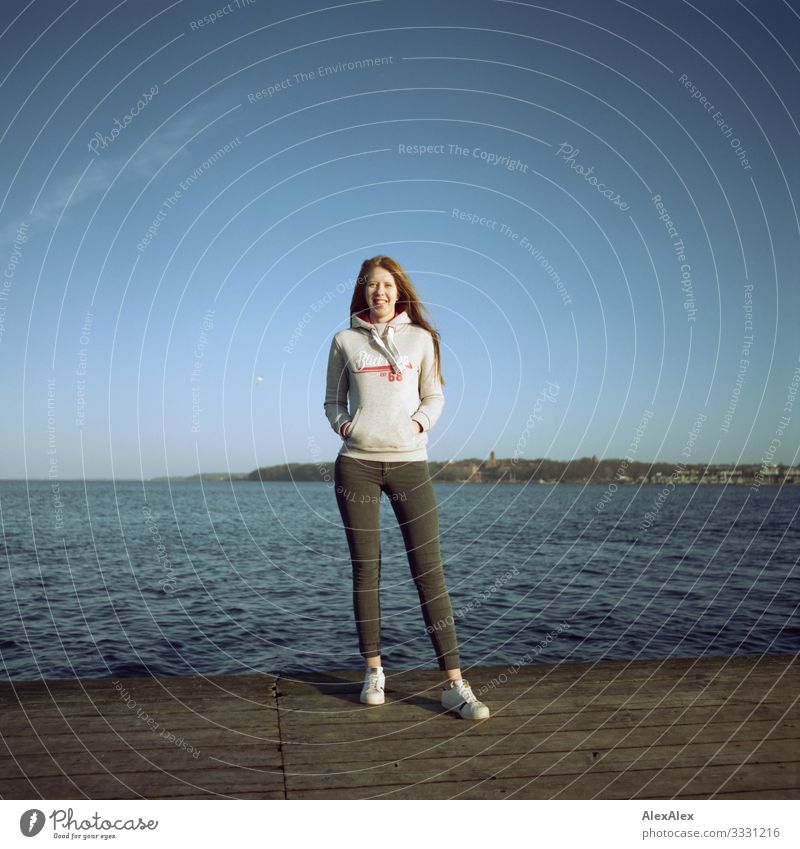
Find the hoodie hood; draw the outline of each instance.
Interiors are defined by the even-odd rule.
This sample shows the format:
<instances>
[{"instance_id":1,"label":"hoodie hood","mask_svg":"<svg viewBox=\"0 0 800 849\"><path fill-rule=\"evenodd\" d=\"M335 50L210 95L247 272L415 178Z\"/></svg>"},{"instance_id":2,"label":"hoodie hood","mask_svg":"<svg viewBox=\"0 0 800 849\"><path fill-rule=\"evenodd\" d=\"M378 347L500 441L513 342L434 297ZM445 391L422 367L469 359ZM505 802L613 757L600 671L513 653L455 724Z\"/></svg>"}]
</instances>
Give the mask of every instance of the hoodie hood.
<instances>
[{"instance_id":1,"label":"hoodie hood","mask_svg":"<svg viewBox=\"0 0 800 849\"><path fill-rule=\"evenodd\" d=\"M362 318L357 314L351 315L351 328L365 330L388 359L395 374L402 374L401 355L395 344L394 339L395 332L404 325L413 324L404 306L396 309L395 315L387 321L382 323L373 323ZM370 313L365 311L366 316Z\"/></svg>"}]
</instances>

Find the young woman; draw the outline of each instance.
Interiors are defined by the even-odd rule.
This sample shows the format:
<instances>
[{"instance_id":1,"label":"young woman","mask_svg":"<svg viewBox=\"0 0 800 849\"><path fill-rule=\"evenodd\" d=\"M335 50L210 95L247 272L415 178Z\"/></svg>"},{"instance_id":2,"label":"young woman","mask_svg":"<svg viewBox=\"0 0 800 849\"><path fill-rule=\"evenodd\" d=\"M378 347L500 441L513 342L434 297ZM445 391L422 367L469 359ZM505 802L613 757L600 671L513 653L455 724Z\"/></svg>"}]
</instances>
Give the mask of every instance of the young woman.
<instances>
[{"instance_id":1,"label":"young woman","mask_svg":"<svg viewBox=\"0 0 800 849\"><path fill-rule=\"evenodd\" d=\"M386 493L399 523L427 629L441 670L445 675L441 698L442 706L468 719L487 719L490 710L475 697L468 682L462 678L454 621L440 553L438 511L427 462L427 433L438 420L444 404L438 334L423 316L424 308L409 278L394 259L381 255L363 261L350 304L350 327L335 334L329 352L324 410L333 430L344 439L335 463L334 481L337 503L343 521L353 567L353 600L360 652L366 661L365 679L360 698L362 704L383 704L385 680L380 651L380 494Z\"/></svg>"}]
</instances>

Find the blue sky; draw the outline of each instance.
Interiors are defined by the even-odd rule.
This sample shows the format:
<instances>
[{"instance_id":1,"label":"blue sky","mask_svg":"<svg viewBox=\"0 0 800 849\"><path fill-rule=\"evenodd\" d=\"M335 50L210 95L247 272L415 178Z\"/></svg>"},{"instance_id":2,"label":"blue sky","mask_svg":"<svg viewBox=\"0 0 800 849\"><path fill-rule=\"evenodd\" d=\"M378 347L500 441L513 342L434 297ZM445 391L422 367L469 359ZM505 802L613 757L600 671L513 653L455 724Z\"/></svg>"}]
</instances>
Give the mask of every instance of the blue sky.
<instances>
[{"instance_id":1,"label":"blue sky","mask_svg":"<svg viewBox=\"0 0 800 849\"><path fill-rule=\"evenodd\" d=\"M379 252L395 256L409 272L441 333L446 405L428 445L431 460L496 455L565 459L591 455L671 462L796 462L800 442L798 244L798 8L787 3L503 2L240 2L3 3L2 69L0 346L6 398L0 424L3 477L150 477L333 459L341 444L323 414L325 363L332 334L347 326L351 288L362 260Z\"/></svg>"}]
</instances>

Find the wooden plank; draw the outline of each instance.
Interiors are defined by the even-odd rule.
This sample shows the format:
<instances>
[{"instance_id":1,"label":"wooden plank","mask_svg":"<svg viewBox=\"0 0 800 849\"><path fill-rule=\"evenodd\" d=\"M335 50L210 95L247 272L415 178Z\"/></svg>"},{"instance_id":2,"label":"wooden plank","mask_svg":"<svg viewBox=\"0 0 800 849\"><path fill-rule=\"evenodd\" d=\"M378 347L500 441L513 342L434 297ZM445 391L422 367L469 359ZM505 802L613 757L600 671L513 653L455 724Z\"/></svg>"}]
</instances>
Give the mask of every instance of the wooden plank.
<instances>
[{"instance_id":1,"label":"wooden plank","mask_svg":"<svg viewBox=\"0 0 800 849\"><path fill-rule=\"evenodd\" d=\"M230 705L241 703L251 706L272 698L278 676L268 675L227 675L210 677L174 677L111 679L79 679L44 681L0 682L0 711L20 704L33 708L37 706L49 707L55 705L64 706L97 703L104 706L109 706L123 701L113 681L118 680L133 698L145 700L198 701L205 699L224 701Z\"/></svg>"},{"instance_id":2,"label":"wooden plank","mask_svg":"<svg viewBox=\"0 0 800 849\"><path fill-rule=\"evenodd\" d=\"M258 793L264 798L284 798L282 770L272 770L268 767L258 768L227 768L219 765L203 770L167 773L152 769L116 774L51 777L24 779L0 779L0 798L8 799L17 798L73 799L86 798L95 799L162 798L166 795L195 796L214 796L222 798L236 798L238 792Z\"/></svg>"},{"instance_id":3,"label":"wooden plank","mask_svg":"<svg viewBox=\"0 0 800 849\"><path fill-rule=\"evenodd\" d=\"M725 692L700 696L694 693L677 691L668 696L648 696L640 695L633 699L628 696L592 696L588 694L573 699L562 696L541 700L521 700L506 705L496 700L486 700L492 710L491 723L495 720L538 720L547 713L578 715L586 711L609 712L627 710L635 710L645 713L666 709L689 711L697 707L716 708L721 711L736 704L748 711L757 711L764 707L794 709L798 700L787 702L760 698L754 695L749 698L737 698ZM446 712L438 700L416 696L402 700L395 700L388 693L386 704L378 706L359 705L357 692L346 701L337 698L334 704L318 703L317 709L312 709L299 694L291 698L279 697L281 721L291 738L296 731L316 728L324 725L341 727L342 734L390 721L421 724L445 715L453 722L463 723L458 716Z\"/></svg>"},{"instance_id":4,"label":"wooden plank","mask_svg":"<svg viewBox=\"0 0 800 849\"><path fill-rule=\"evenodd\" d=\"M771 788L773 789L751 790L746 790L730 792L723 792L706 795L681 794L681 799L770 799L784 800L789 799L796 800L798 797L797 788Z\"/></svg>"},{"instance_id":5,"label":"wooden plank","mask_svg":"<svg viewBox=\"0 0 800 849\"><path fill-rule=\"evenodd\" d=\"M161 727L167 729L195 730L211 726L224 730L239 730L243 733L255 723L272 729L277 734L277 707L273 701L272 705L230 712L217 703L209 708L201 707L196 709L162 710L158 705L145 707L140 716L136 710L115 708L104 713L94 709L92 713L47 713L3 715L2 728L4 738L28 737L33 733L51 734L66 733L73 729L82 733L103 734L120 734L148 727L148 717L152 728L156 722Z\"/></svg>"},{"instance_id":6,"label":"wooden plank","mask_svg":"<svg viewBox=\"0 0 800 849\"><path fill-rule=\"evenodd\" d=\"M0 760L0 778L12 777L21 769L25 775L33 777L55 776L64 773L71 775L99 774L108 771L116 772L135 771L149 768L171 771L212 767L221 761L233 761L250 765L254 762L278 768L283 762L279 741L242 742L234 737L220 739L219 735L208 734L202 739L192 738L192 750L164 741L147 738L107 741L102 745L70 750L49 746L46 741L38 742L38 749L31 744L24 753L8 747L8 756Z\"/></svg>"},{"instance_id":7,"label":"wooden plank","mask_svg":"<svg viewBox=\"0 0 800 849\"><path fill-rule=\"evenodd\" d=\"M736 664L725 673L720 666L708 663L690 673L685 666L651 672L643 676L635 674L635 668L614 662L605 662L598 668L604 673L596 677L581 677L573 668L573 664L561 664L544 673L537 667L523 667L515 674L504 674L505 667L484 668L465 675L476 693L481 691L487 700L494 694L502 693L512 699L534 692L542 699L560 694L576 696L594 693L619 694L645 692L649 694L669 693L677 689L705 694L709 688L726 693L750 690L757 692L775 691L773 698L787 700L796 697L800 683L800 656L790 655L784 662L752 668ZM343 699L359 691L364 673L354 673L342 673L338 676L305 674L281 678L278 684L278 695L302 692L312 706L315 699L336 695ZM440 680L438 673L428 670L392 674L390 669L387 673L387 693L424 696L438 699Z\"/></svg>"},{"instance_id":8,"label":"wooden plank","mask_svg":"<svg viewBox=\"0 0 800 849\"><path fill-rule=\"evenodd\" d=\"M341 722L328 723L323 715L310 720L285 712L281 714L283 739L288 743L312 743L333 732L341 743L362 740L366 729L387 736L399 734L406 738L453 737L462 734L495 736L521 729L547 731L592 729L600 727L636 727L672 725L678 723L688 726L709 727L719 722L770 720L775 724L800 720L800 705L796 703L792 706L765 703L755 706L736 703L694 705L688 708L660 707L649 709L623 708L585 709L578 712L547 710L517 716L495 715L485 722L469 723L452 715L440 713L448 721L439 734L432 735L430 721L418 722L405 712L385 706L364 709L369 721L346 725Z\"/></svg>"},{"instance_id":9,"label":"wooden plank","mask_svg":"<svg viewBox=\"0 0 800 849\"><path fill-rule=\"evenodd\" d=\"M518 715L527 716L545 711L578 712L588 709L638 709L738 703L755 706L763 704L791 706L798 701L798 697L790 698L779 693L763 694L720 688L699 693L689 690L676 689L669 693L593 692L554 692L551 697L538 691L526 697L479 696L492 710L493 715ZM442 708L439 695L402 694L387 688L385 705L367 706L359 703L359 691L322 700L306 698L304 693L283 693L279 696L281 712L306 717L311 721L351 721L357 714L359 721L369 721L369 715L401 710L412 712L420 716L442 713Z\"/></svg>"},{"instance_id":10,"label":"wooden plank","mask_svg":"<svg viewBox=\"0 0 800 849\"><path fill-rule=\"evenodd\" d=\"M515 675L507 675L504 681L500 682L497 673L503 670L488 669L477 671L467 677L472 687L476 691L482 686L491 687L494 678L495 688L507 688L515 692L523 692L533 689L563 690L565 686L579 686L584 690L597 690L624 685L635 691L656 684L666 690L677 687L701 690L710 683L718 682L730 685L742 684L772 686L784 676L787 682L800 680L800 667L795 664L772 670L734 670L729 676L710 669L704 670L702 675L662 675L656 672L644 677L629 676L623 672L596 679L586 678L570 674L568 668L540 678L525 675L522 670ZM281 691L288 687L306 685L321 693L349 692L356 686L360 688L364 676L343 676L338 681L316 680L312 677L280 678L278 686ZM386 672L387 683L392 685L400 692L414 692L435 691L441 688L440 677L429 671L411 676Z\"/></svg>"},{"instance_id":11,"label":"wooden plank","mask_svg":"<svg viewBox=\"0 0 800 849\"><path fill-rule=\"evenodd\" d=\"M601 661L590 665L585 663L564 663L556 665L525 665L513 674L506 665L463 671L474 690L505 674L506 678L502 686L519 692L548 685L557 689L576 684L591 686L601 683L621 682L635 690L655 679L665 686L671 683L685 687L693 685L699 688L715 680L741 683L744 678L754 684L760 681L770 686L784 674L792 676L796 684L800 675L800 655L769 655L658 661ZM361 687L363 672L359 670L336 673L304 673L281 676L279 683L281 690L292 684L308 684L320 692L350 692L350 685ZM387 668L387 683L399 691L422 692L439 688L440 674L433 670L394 670Z\"/></svg>"},{"instance_id":12,"label":"wooden plank","mask_svg":"<svg viewBox=\"0 0 800 849\"><path fill-rule=\"evenodd\" d=\"M236 734L275 741L278 736L277 706L273 690L265 688L263 676L223 676L221 683L208 679L176 679L176 684L168 690L152 679L133 679L124 682L124 693L117 692L111 681L86 682L92 695L47 706L35 696L32 709L26 704L7 705L0 713L4 738L15 752L36 751L36 737L46 740L49 747L64 746L66 751L79 750L83 746L114 748L116 738L132 739L147 746L146 738L136 738L142 732L157 739L162 735L172 734L197 747L208 744L221 735ZM102 694L104 700L91 701Z\"/></svg>"},{"instance_id":13,"label":"wooden plank","mask_svg":"<svg viewBox=\"0 0 800 849\"><path fill-rule=\"evenodd\" d=\"M281 711L282 736L287 741L311 742L327 735L343 741L359 739L365 735L400 733L416 736L428 736L434 727L440 736L454 736L462 733L493 734L512 729L531 728L549 729L594 727L604 724L634 724L642 726L663 724L659 717L670 717L669 723L702 723L707 725L737 719L744 721L772 718L776 721L796 720L800 711L800 704L787 705L770 703L746 704L735 702L704 703L695 701L684 705L611 705L603 707L575 708L560 705L515 712L497 711L487 720L478 723L468 722L438 706L423 710L414 706L390 704L356 708L348 712L322 712L318 713Z\"/></svg>"},{"instance_id":14,"label":"wooden plank","mask_svg":"<svg viewBox=\"0 0 800 849\"><path fill-rule=\"evenodd\" d=\"M752 759L753 763L780 763L785 754L786 740L751 741L741 741L626 747L603 746L555 750L533 750L499 754L494 748L454 757L448 748L439 749L437 757L398 757L391 748L384 750L384 758L367 762L349 758L344 751L340 760L317 765L313 763L297 765L288 758L286 763L287 785L291 790L323 788L335 783L335 787L376 787L386 783L410 785L426 781L457 781L470 782L495 776L505 778L548 775L579 777L588 773L605 774L610 783L628 771L641 771L647 769L687 767L702 770L714 765L738 766Z\"/></svg>"},{"instance_id":15,"label":"wooden plank","mask_svg":"<svg viewBox=\"0 0 800 849\"><path fill-rule=\"evenodd\" d=\"M567 748L561 748L559 739L550 746L535 745L529 749L513 747L505 751L493 746L464 751L445 746L434 752L404 756L387 747L381 756L367 760L349 757L347 749L340 751L341 758L319 763L296 763L287 757L286 769L294 787L323 784L335 774L337 783L342 786L377 785L385 777L427 776L465 768L481 775L506 773L510 776L518 773L528 775L549 772L553 774L569 774L582 773L590 769L603 772L623 772L630 768L643 769L649 766L703 766L714 763L741 763L751 759L758 762L779 763L785 754L787 741L783 739L720 740L661 744L622 745L606 740L589 740Z\"/></svg>"},{"instance_id":16,"label":"wooden plank","mask_svg":"<svg viewBox=\"0 0 800 849\"><path fill-rule=\"evenodd\" d=\"M622 693L657 692L667 693L676 689L701 692L711 686L730 691L742 686L765 691L778 687L780 682L789 687L800 683L800 666L783 667L775 671L743 672L725 675L707 669L702 676L680 676L653 674L641 679L623 674L614 674L602 679L589 679L571 675L568 666L557 673L535 680L524 677L521 673L501 679L491 669L481 670L467 677L474 692L490 698L495 693L507 693L515 697L538 693L548 696L560 693L582 694L596 692ZM427 672L410 679L386 673L387 692L408 693L434 696L441 692L441 680L432 673ZM280 679L278 683L278 693L305 687L309 693L325 695L351 692L360 690L362 679L360 675L349 689L340 682L338 688L331 684L298 678L292 680Z\"/></svg>"},{"instance_id":17,"label":"wooden plank","mask_svg":"<svg viewBox=\"0 0 800 849\"><path fill-rule=\"evenodd\" d=\"M547 693L540 689L521 696L496 691L492 694L482 694L477 690L472 691L493 710L493 714L528 715L545 710L561 710L567 712L615 707L636 709L701 704L739 703L745 705L769 704L790 706L797 701L797 695L792 699L786 691L761 692L741 688L737 690L722 686L699 691L678 688L660 693L655 685L650 691L634 692L623 687L618 692L575 689L569 691L557 690ZM323 718L330 721L340 718L348 721L356 713L366 714L377 712L359 702L359 689L352 692L322 699L296 692L279 694L281 710L304 715L316 720ZM442 710L439 692L425 693L400 693L395 688L387 687L385 704L377 707L384 711L397 708L415 708L426 713L438 713Z\"/></svg>"},{"instance_id":18,"label":"wooden plank","mask_svg":"<svg viewBox=\"0 0 800 849\"><path fill-rule=\"evenodd\" d=\"M105 716L123 716L131 712L136 713L136 706L152 706L167 715L185 713L187 710L202 714L222 713L233 716L241 712L246 713L256 710L276 710L277 706L273 695L260 700L228 700L224 697L183 699L182 700L163 698L138 699L136 705L132 708L122 701L111 702L95 701L44 704L39 702L11 705L0 708L0 716L3 720L3 728L8 723L33 720L55 716L80 717Z\"/></svg>"},{"instance_id":19,"label":"wooden plank","mask_svg":"<svg viewBox=\"0 0 800 849\"><path fill-rule=\"evenodd\" d=\"M294 799L571 799L672 799L690 795L694 798L706 798L724 788L728 792L736 791L746 797L753 791L764 789L766 785L783 789L795 786L798 763L731 765L711 766L699 770L693 767L670 769L631 770L610 780L608 775L585 773L579 776L519 776L512 778L484 778L471 781L427 781L412 786L400 785L343 788L329 783L327 788L294 789L292 776L287 775L287 798Z\"/></svg>"},{"instance_id":20,"label":"wooden plank","mask_svg":"<svg viewBox=\"0 0 800 849\"><path fill-rule=\"evenodd\" d=\"M57 752L112 751L127 745L144 750L164 744L175 745L145 727L116 735L106 731L102 733L84 733L79 728L72 731L65 729L63 733L52 733L9 738L4 740L5 748L20 756L39 753L43 750ZM279 745L280 737L276 729L253 723L241 729L209 727L190 730L190 736L183 736L188 743L199 749L215 744L223 745L248 743L255 746Z\"/></svg>"},{"instance_id":21,"label":"wooden plank","mask_svg":"<svg viewBox=\"0 0 800 849\"><path fill-rule=\"evenodd\" d=\"M668 745L716 744L722 746L730 741L743 742L748 741L757 746L761 741L779 739L789 746L800 736L800 723L777 727L773 723L761 721L742 725L735 722L705 728L696 726L650 726L643 728L620 727L614 728L604 726L594 730L545 732L509 730L509 734L479 735L467 734L455 737L431 735L414 739L399 735L392 738L379 737L362 739L353 743L343 743L334 739L308 744L282 743L286 766L299 771L307 764L319 772L329 764L337 768L344 761L361 764L408 758L416 759L437 758L444 754L476 757L485 752L496 754L552 751L563 752L586 750L598 758L606 752L620 748L638 749Z\"/></svg>"}]
</instances>

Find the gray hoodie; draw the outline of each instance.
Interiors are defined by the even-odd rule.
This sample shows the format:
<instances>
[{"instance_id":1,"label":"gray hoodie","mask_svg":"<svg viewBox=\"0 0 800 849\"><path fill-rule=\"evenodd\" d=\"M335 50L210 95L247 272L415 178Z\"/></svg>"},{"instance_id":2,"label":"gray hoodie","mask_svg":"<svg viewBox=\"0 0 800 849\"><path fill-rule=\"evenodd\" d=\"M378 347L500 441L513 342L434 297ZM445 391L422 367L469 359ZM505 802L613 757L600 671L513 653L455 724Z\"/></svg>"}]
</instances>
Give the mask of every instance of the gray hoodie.
<instances>
[{"instance_id":1,"label":"gray hoodie","mask_svg":"<svg viewBox=\"0 0 800 849\"><path fill-rule=\"evenodd\" d=\"M435 372L433 337L426 329L412 322L402 305L390 321L374 324L353 314L350 328L335 333L329 351L324 409L330 425L338 435L344 422L353 420L338 454L361 459L387 462L427 460L428 432L438 420L445 403L441 383ZM423 427L421 433L415 421Z\"/></svg>"}]
</instances>

